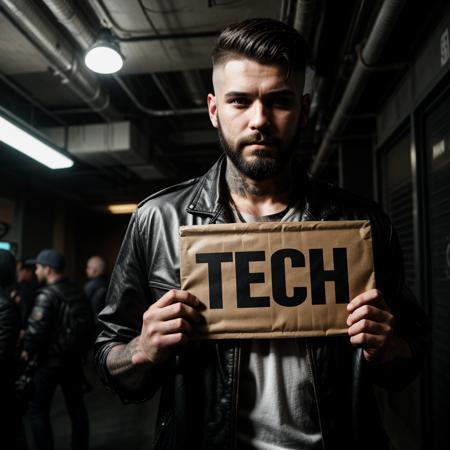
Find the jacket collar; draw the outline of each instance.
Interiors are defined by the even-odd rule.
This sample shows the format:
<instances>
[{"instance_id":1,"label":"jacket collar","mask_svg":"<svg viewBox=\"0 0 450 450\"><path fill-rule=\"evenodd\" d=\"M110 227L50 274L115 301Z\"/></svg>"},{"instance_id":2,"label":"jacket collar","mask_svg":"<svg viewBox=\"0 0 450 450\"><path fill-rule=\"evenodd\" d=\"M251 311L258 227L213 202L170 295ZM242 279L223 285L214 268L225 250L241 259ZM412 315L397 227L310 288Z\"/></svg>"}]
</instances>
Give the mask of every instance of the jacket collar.
<instances>
[{"instance_id":1,"label":"jacket collar","mask_svg":"<svg viewBox=\"0 0 450 450\"><path fill-rule=\"evenodd\" d=\"M188 213L211 216L213 222L224 209L226 203L223 199L223 188L221 188L224 184L224 177L226 165L226 158L223 153L218 160L209 170L205 175L201 177L197 189L195 190L187 209Z\"/></svg>"},{"instance_id":2,"label":"jacket collar","mask_svg":"<svg viewBox=\"0 0 450 450\"><path fill-rule=\"evenodd\" d=\"M192 214L205 215L211 217L211 222L215 222L219 216L223 213L227 206L225 190L224 191L225 181L226 158L223 153L218 160L201 179L188 205L187 211ZM329 195L329 186L325 183L316 180L310 177L304 168L298 161L293 161L293 169L295 176L296 184L295 189L297 192L296 198L304 198L303 207L302 220L325 220L332 217L336 213L337 209Z\"/></svg>"}]
</instances>

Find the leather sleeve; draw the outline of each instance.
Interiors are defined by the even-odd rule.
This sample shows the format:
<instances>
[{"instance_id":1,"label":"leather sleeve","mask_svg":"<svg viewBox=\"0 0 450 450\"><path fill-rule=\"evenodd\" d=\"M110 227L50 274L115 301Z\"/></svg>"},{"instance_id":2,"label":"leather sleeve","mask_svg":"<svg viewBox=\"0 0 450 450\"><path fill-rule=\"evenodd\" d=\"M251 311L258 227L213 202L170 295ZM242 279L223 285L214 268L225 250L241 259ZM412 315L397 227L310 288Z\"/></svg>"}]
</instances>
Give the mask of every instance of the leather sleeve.
<instances>
[{"instance_id":1,"label":"leather sleeve","mask_svg":"<svg viewBox=\"0 0 450 450\"><path fill-rule=\"evenodd\" d=\"M55 321L57 320L58 310L57 299L43 292L39 292L36 296L32 310L28 320L28 324L23 343L23 348L31 356L41 352L48 345L56 330Z\"/></svg>"},{"instance_id":2,"label":"leather sleeve","mask_svg":"<svg viewBox=\"0 0 450 450\"><path fill-rule=\"evenodd\" d=\"M405 283L403 260L401 249L397 235L388 218L382 215L373 229L375 233L374 240L374 258L377 288L382 292L387 303L390 307L395 318L394 334L401 337L409 344L413 357L411 361L397 361L387 365L372 365L371 370L373 381L378 385L395 390L402 389L414 379L423 366L423 361L429 347L431 326L429 319L412 292Z\"/></svg>"},{"instance_id":3,"label":"leather sleeve","mask_svg":"<svg viewBox=\"0 0 450 450\"><path fill-rule=\"evenodd\" d=\"M0 302L0 361L6 360L14 353L19 335L19 317L17 309L13 303L2 299Z\"/></svg>"},{"instance_id":4,"label":"leather sleeve","mask_svg":"<svg viewBox=\"0 0 450 450\"><path fill-rule=\"evenodd\" d=\"M120 250L110 281L105 307L98 316L101 332L98 337L94 348L97 367L103 382L117 393L124 403L144 401L152 396L160 386L163 377L158 368L151 372L153 376L149 378L147 385L131 390L123 387L110 375L106 365L106 359L111 348L119 344L126 344L140 334L142 325L142 316L154 300L148 286L148 278L147 274L148 260L152 256L146 254L138 224L137 211L132 216Z\"/></svg>"}]
</instances>

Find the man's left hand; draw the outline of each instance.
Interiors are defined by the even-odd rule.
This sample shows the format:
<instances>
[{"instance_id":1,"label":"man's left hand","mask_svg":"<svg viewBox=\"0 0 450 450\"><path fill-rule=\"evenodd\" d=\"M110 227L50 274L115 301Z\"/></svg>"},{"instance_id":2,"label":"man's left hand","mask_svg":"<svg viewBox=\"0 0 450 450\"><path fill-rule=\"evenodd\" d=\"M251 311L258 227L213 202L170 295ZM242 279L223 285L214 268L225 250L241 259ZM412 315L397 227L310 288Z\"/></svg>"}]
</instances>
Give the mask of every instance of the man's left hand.
<instances>
[{"instance_id":1,"label":"man's left hand","mask_svg":"<svg viewBox=\"0 0 450 450\"><path fill-rule=\"evenodd\" d=\"M382 293L376 289L371 289L357 296L347 305L347 309L350 314L347 320L348 332L352 344L363 348L363 352L365 359L369 362L388 362L392 357L390 349L393 338L393 334L395 319L384 299Z\"/></svg>"}]
</instances>

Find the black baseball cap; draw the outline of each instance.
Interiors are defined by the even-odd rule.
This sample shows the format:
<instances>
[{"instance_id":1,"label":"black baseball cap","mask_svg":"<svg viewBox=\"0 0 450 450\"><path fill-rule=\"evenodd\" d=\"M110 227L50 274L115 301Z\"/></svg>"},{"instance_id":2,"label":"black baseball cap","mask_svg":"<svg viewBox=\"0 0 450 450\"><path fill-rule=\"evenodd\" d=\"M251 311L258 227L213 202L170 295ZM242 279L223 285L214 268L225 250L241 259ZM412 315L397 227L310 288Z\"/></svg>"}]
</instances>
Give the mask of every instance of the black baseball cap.
<instances>
[{"instance_id":1,"label":"black baseball cap","mask_svg":"<svg viewBox=\"0 0 450 450\"><path fill-rule=\"evenodd\" d=\"M34 269L35 267L35 260L33 259L27 259L23 260L23 268L29 268Z\"/></svg>"},{"instance_id":2,"label":"black baseball cap","mask_svg":"<svg viewBox=\"0 0 450 450\"><path fill-rule=\"evenodd\" d=\"M37 256L35 260L27 260L33 264L39 264L43 266L47 266L52 268L61 273L65 269L65 265L66 265L64 256L56 250L52 249L43 249Z\"/></svg>"}]
</instances>

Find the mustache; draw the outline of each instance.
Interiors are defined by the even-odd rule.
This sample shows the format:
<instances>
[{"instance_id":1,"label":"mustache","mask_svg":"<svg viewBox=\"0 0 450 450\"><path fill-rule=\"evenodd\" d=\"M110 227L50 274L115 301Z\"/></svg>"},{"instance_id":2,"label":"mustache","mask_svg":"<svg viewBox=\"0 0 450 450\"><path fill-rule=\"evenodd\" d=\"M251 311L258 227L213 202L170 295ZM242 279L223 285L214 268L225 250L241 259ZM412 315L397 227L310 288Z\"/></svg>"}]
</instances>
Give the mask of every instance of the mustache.
<instances>
[{"instance_id":1,"label":"mustache","mask_svg":"<svg viewBox=\"0 0 450 450\"><path fill-rule=\"evenodd\" d=\"M242 138L239 142L239 146L242 147L248 145L256 144L277 145L279 144L279 140L270 135L258 133L247 137Z\"/></svg>"}]
</instances>

